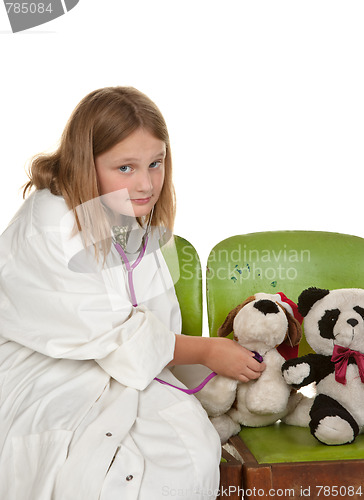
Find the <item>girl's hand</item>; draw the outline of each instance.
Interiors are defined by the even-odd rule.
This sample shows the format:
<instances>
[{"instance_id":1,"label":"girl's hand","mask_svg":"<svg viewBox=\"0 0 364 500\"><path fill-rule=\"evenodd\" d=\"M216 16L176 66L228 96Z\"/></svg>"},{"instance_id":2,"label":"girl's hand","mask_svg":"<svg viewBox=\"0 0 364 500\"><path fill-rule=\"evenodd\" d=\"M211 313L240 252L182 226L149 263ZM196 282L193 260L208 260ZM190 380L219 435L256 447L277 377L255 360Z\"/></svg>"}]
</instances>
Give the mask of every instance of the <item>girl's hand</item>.
<instances>
[{"instance_id":1,"label":"girl's hand","mask_svg":"<svg viewBox=\"0 0 364 500\"><path fill-rule=\"evenodd\" d=\"M258 379L266 367L264 363L259 363L254 357L254 353L243 347L235 341L225 338L210 338L211 342L209 344L205 354L205 359L203 363L218 374L238 380L241 382L247 382L250 380Z\"/></svg>"},{"instance_id":2,"label":"girl's hand","mask_svg":"<svg viewBox=\"0 0 364 500\"><path fill-rule=\"evenodd\" d=\"M260 363L254 359L254 354L247 349L241 346L235 341L225 338L196 337L184 335L176 335L176 340L174 358L168 365L195 364L202 364L219 374L243 382L259 378L266 367L265 363Z\"/></svg>"}]
</instances>

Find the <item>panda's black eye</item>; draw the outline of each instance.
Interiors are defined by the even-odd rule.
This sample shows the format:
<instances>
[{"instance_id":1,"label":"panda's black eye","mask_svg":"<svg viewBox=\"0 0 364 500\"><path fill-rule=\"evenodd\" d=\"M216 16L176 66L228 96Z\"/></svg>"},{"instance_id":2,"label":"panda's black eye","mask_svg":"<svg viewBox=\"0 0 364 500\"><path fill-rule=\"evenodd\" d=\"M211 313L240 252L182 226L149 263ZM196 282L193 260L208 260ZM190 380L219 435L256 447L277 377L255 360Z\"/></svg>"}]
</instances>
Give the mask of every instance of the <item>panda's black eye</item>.
<instances>
[{"instance_id":1,"label":"panda's black eye","mask_svg":"<svg viewBox=\"0 0 364 500\"><path fill-rule=\"evenodd\" d=\"M319 327L320 333L323 338L332 339L334 338L333 331L335 325L337 321L340 314L340 309L333 309L331 310L327 310L318 323Z\"/></svg>"},{"instance_id":2,"label":"panda's black eye","mask_svg":"<svg viewBox=\"0 0 364 500\"><path fill-rule=\"evenodd\" d=\"M353 309L364 319L364 308L363 308L359 306L355 306Z\"/></svg>"}]
</instances>

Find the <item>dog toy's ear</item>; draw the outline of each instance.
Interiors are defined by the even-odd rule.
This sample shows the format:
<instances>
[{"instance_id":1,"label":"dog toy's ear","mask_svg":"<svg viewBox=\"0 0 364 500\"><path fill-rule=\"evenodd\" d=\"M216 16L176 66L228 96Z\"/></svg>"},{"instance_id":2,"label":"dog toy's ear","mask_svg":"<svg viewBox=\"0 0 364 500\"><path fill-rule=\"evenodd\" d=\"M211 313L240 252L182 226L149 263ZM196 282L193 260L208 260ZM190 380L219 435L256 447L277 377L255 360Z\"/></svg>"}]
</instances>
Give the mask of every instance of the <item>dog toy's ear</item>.
<instances>
[{"instance_id":1,"label":"dog toy's ear","mask_svg":"<svg viewBox=\"0 0 364 500\"><path fill-rule=\"evenodd\" d=\"M329 290L325 289L321 289L313 287L310 287L301 293L298 299L298 309L301 315L305 317L308 313L311 308L314 304L316 302L322 298L329 294Z\"/></svg>"},{"instance_id":2,"label":"dog toy's ear","mask_svg":"<svg viewBox=\"0 0 364 500\"><path fill-rule=\"evenodd\" d=\"M286 312L286 314L288 322L288 329L287 336L284 342L284 343L293 347L294 346L298 345L301 339L302 335L302 330L301 325L297 319L293 317L290 313Z\"/></svg>"},{"instance_id":3,"label":"dog toy's ear","mask_svg":"<svg viewBox=\"0 0 364 500\"><path fill-rule=\"evenodd\" d=\"M238 305L234 309L229 312L224 322L219 328L217 332L218 337L225 337L230 334L233 330L233 324L235 317L238 313L244 306L250 302L251 302L256 299L255 298L254 296L249 296L243 303Z\"/></svg>"}]
</instances>

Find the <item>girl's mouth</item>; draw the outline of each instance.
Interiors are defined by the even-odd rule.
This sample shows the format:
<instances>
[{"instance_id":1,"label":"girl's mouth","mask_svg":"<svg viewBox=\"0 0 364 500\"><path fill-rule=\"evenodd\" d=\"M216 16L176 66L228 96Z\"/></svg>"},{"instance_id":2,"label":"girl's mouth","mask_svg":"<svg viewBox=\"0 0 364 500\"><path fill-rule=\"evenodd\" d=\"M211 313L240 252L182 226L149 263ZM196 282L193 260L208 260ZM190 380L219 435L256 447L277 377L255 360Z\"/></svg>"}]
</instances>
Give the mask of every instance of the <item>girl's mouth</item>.
<instances>
[{"instance_id":1,"label":"girl's mouth","mask_svg":"<svg viewBox=\"0 0 364 500\"><path fill-rule=\"evenodd\" d=\"M143 205L149 203L151 199L151 197L146 198L132 199L131 198L132 203L139 205Z\"/></svg>"}]
</instances>

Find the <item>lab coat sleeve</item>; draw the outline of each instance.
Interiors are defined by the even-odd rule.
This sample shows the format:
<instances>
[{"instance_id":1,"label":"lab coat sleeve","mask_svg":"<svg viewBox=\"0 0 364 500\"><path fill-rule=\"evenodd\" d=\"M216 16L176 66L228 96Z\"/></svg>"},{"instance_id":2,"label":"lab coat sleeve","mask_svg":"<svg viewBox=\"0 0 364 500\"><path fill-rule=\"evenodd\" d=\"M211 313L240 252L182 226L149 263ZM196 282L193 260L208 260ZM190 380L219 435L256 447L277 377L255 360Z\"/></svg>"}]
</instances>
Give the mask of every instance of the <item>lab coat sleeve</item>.
<instances>
[{"instance_id":1,"label":"lab coat sleeve","mask_svg":"<svg viewBox=\"0 0 364 500\"><path fill-rule=\"evenodd\" d=\"M0 279L2 290L0 301L3 318L0 335L50 357L78 360L94 360L111 376L124 385L143 390L150 382L173 359L175 336L153 313L143 306L133 308L129 300L121 295L112 284L112 279L105 280L112 270L78 273L69 269L69 260L64 250L64 238L55 230L26 237L12 254L6 256L5 264L0 267Z\"/></svg>"}]
</instances>

